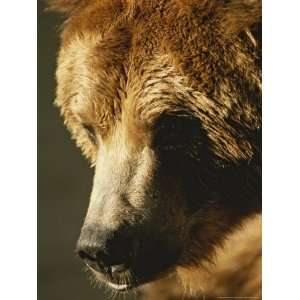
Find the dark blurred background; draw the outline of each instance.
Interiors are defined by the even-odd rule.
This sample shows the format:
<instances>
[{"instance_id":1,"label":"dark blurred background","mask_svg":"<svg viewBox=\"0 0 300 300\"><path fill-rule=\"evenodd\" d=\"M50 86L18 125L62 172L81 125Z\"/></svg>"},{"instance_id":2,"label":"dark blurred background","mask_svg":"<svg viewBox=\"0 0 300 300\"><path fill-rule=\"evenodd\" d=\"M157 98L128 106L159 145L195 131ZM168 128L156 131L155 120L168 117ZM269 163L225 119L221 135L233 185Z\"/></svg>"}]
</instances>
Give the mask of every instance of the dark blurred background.
<instances>
[{"instance_id":1,"label":"dark blurred background","mask_svg":"<svg viewBox=\"0 0 300 300\"><path fill-rule=\"evenodd\" d=\"M64 126L58 110L53 104L55 96L55 77L56 59L59 43L59 27L63 21L63 17L52 13L44 12L45 6L43 0L38 0L38 300L74 300L111 299L111 294L92 287L83 266L74 253L75 246L88 204L89 196L91 190L93 171L75 146Z\"/></svg>"}]
</instances>

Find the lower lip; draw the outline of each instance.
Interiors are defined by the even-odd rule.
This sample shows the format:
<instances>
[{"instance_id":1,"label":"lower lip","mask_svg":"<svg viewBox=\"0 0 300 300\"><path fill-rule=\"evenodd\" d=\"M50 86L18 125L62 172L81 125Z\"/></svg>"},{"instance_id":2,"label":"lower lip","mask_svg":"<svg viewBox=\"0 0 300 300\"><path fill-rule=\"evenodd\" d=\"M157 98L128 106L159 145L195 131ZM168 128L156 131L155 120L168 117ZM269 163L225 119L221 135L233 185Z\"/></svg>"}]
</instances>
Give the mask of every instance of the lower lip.
<instances>
[{"instance_id":1,"label":"lower lip","mask_svg":"<svg viewBox=\"0 0 300 300\"><path fill-rule=\"evenodd\" d=\"M127 291L137 287L141 285L145 284L154 280L155 278L160 277L159 275L163 276L162 275L168 271L166 271L159 274L157 274L154 276L147 278L147 280L140 280L139 284L118 284L107 281L106 282L108 286L116 291L121 292Z\"/></svg>"},{"instance_id":2,"label":"lower lip","mask_svg":"<svg viewBox=\"0 0 300 300\"><path fill-rule=\"evenodd\" d=\"M131 288L131 286L126 284L122 284L120 285L109 282L107 284L112 288L119 291L123 291L127 290Z\"/></svg>"}]
</instances>

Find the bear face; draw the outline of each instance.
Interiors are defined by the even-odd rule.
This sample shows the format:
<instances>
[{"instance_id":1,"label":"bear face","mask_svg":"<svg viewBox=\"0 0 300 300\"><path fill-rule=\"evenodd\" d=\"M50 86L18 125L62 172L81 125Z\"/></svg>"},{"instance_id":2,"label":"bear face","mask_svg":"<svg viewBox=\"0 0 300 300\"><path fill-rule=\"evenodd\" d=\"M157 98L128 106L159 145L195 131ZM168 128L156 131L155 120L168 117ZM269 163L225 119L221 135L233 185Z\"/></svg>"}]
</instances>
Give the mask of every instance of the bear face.
<instances>
[{"instance_id":1,"label":"bear face","mask_svg":"<svg viewBox=\"0 0 300 300\"><path fill-rule=\"evenodd\" d=\"M211 260L215 250L234 229L246 218L260 211L261 175L260 151L261 127L261 82L259 33L260 5L258 1L131 1L55 1L52 6L68 12L68 18L63 28L61 49L58 60L57 79L58 84L56 104L60 107L66 123L78 145L95 168L95 174L90 204L78 244L78 252L98 278L117 290L126 290L154 280L174 271L179 267L188 269L197 268L205 261Z\"/></svg>"}]
</instances>

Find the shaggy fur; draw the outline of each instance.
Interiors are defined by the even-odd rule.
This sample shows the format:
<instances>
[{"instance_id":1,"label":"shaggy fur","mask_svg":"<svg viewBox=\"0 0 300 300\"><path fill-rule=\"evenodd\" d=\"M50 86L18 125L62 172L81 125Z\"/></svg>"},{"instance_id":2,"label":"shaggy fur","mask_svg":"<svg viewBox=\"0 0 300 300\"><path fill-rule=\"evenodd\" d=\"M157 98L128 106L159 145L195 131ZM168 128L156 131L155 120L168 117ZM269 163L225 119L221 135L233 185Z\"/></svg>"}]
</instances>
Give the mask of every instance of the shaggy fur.
<instances>
[{"instance_id":1,"label":"shaggy fur","mask_svg":"<svg viewBox=\"0 0 300 300\"><path fill-rule=\"evenodd\" d=\"M56 104L60 107L66 124L77 144L96 169L90 205L84 226L104 226L113 229L125 223L142 232L135 234L148 237L144 243L151 248L149 240L158 236L172 241L179 254L165 273L143 287L149 299L172 299L212 297L260 297L260 264L261 240L260 236L261 182L261 3L255 0L155 0L58 0L51 2L50 8L67 13L67 18L62 33L61 49L58 60L57 79L58 83ZM171 250L165 244L156 255L157 259L167 257ZM107 203L102 199L114 199Z\"/></svg>"}]
</instances>

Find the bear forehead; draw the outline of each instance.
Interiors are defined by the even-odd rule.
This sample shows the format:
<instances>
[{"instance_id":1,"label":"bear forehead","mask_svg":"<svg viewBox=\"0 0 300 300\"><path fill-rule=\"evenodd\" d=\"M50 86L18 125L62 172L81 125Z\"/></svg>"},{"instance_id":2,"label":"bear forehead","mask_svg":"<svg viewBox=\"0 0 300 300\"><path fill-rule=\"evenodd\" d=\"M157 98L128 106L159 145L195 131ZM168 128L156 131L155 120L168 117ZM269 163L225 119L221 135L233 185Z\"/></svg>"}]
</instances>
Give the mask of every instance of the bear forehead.
<instances>
[{"instance_id":1,"label":"bear forehead","mask_svg":"<svg viewBox=\"0 0 300 300\"><path fill-rule=\"evenodd\" d=\"M192 90L188 88L184 79L175 68L167 54L157 51L143 58L143 63L139 64L139 55L133 45L128 41L131 37L131 33L125 32L122 28L121 32L105 36L88 33L76 38L61 50L58 66L57 77L59 82L58 93L58 99L66 110L70 110L82 123L103 122L108 122L110 117L115 119L119 118L122 111L140 117L146 121L150 121L164 112L184 111L184 104L188 104L183 98L190 97Z\"/></svg>"},{"instance_id":2,"label":"bear forehead","mask_svg":"<svg viewBox=\"0 0 300 300\"><path fill-rule=\"evenodd\" d=\"M260 105L260 69L258 63L256 46L251 35L226 35L221 32L218 10L212 7L223 4L218 1L203 1L204 10L197 1L104 1L83 1L81 5L73 10L64 27L57 71L58 86L56 103L60 106L68 126L76 137L79 131L77 123L86 123L94 125L104 131L122 117L125 112L129 115L151 123L158 116L166 111L193 114L199 118L210 134L216 145L232 145L230 152L238 152L235 138L243 133L238 132L225 120L229 119L238 124L243 122L240 132L246 127L252 131L260 127L259 109ZM191 3L195 4L198 10L191 10ZM248 150L241 149L248 156Z\"/></svg>"},{"instance_id":3,"label":"bear forehead","mask_svg":"<svg viewBox=\"0 0 300 300\"><path fill-rule=\"evenodd\" d=\"M120 117L120 113L124 111L144 117L144 121L149 121L165 111L178 111L180 105L183 109L184 101L179 102L177 93L186 85L183 78L175 67L171 57L163 47L161 37L153 32L149 26L141 26L140 22L136 23L131 19L121 17L108 27L104 28L103 21L99 20L99 27L95 26L90 30L84 29L84 23L78 22L80 15L70 19L63 32L62 46L59 57L57 75L58 83L58 100L65 110L69 110L84 123L100 122L109 123ZM160 101L159 107L155 99ZM160 28L157 23L154 28ZM154 24L147 20L147 24Z\"/></svg>"},{"instance_id":4,"label":"bear forehead","mask_svg":"<svg viewBox=\"0 0 300 300\"><path fill-rule=\"evenodd\" d=\"M184 46L182 42L189 34L194 40L199 33L196 26L190 22L193 29L185 28L186 33L181 32L186 25L186 15L192 15L190 11L182 11L183 1L101 1L73 1L74 11L65 24L62 36L62 45L59 59L57 75L59 84L58 89L58 101L64 104L64 110L68 108L78 115L92 116L92 119L105 113L107 120L110 113L115 118L121 110L121 103L124 107L124 99L132 103L138 99L140 100L140 106L149 110L154 104L154 94L160 95L162 100L169 100L165 108L178 111L178 103L174 106L175 102L168 99L175 95L169 93L174 87L174 82L183 81L180 63L177 62L177 51ZM191 46L187 53L182 53L183 60L193 62L189 57L198 56L199 49ZM195 77L185 73L186 82ZM65 1L61 1L60 5L66 5ZM163 111L161 102L159 110ZM172 39L177 36L176 42ZM197 73L201 73L198 67ZM183 14L182 19L179 14Z\"/></svg>"}]
</instances>

